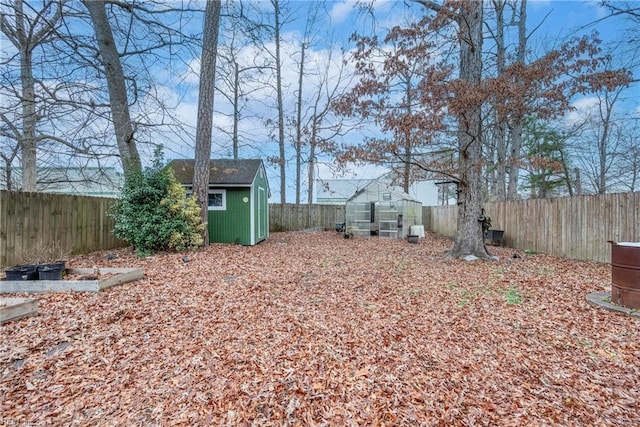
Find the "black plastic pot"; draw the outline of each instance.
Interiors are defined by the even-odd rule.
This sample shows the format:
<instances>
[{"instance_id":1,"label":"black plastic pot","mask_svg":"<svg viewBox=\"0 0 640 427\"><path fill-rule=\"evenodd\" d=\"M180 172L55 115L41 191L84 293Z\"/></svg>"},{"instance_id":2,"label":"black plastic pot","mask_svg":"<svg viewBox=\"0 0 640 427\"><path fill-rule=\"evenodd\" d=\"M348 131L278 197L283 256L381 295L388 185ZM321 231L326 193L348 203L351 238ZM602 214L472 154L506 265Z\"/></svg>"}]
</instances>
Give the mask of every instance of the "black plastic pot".
<instances>
[{"instance_id":1,"label":"black plastic pot","mask_svg":"<svg viewBox=\"0 0 640 427\"><path fill-rule=\"evenodd\" d=\"M19 266L12 267L5 269L6 276L6 280L18 281L29 280L38 280L38 267L35 265L21 265Z\"/></svg>"},{"instance_id":2,"label":"black plastic pot","mask_svg":"<svg viewBox=\"0 0 640 427\"><path fill-rule=\"evenodd\" d=\"M64 262L57 262L50 264L42 264L38 266L38 276L39 280L61 280L64 269Z\"/></svg>"}]
</instances>

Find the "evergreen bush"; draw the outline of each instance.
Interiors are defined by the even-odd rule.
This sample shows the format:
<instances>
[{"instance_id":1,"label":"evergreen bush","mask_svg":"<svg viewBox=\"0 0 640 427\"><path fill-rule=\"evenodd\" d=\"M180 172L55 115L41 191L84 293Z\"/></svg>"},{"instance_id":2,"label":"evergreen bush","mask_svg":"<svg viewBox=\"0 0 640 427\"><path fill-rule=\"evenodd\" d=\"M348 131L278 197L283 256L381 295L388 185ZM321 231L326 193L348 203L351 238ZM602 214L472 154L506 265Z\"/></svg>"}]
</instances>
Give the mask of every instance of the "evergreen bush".
<instances>
[{"instance_id":1,"label":"evergreen bush","mask_svg":"<svg viewBox=\"0 0 640 427\"><path fill-rule=\"evenodd\" d=\"M110 214L115 221L113 233L116 237L133 245L138 256L146 256L158 250L174 250L181 251L199 246L203 243L201 232L204 226L200 221L199 208L194 196L186 197L184 189L176 179L171 169L163 167L163 158L161 148L155 151L152 165L140 172L134 172L128 176L121 191L121 197L115 204Z\"/></svg>"}]
</instances>

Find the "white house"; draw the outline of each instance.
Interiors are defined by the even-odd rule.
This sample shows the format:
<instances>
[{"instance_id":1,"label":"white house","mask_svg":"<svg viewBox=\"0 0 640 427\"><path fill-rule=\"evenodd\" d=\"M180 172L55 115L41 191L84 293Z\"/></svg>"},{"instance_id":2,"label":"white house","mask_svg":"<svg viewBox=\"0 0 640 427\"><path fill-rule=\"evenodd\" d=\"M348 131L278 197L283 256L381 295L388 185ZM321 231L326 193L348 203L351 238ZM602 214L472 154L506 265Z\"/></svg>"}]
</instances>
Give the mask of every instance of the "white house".
<instances>
[{"instance_id":1,"label":"white house","mask_svg":"<svg viewBox=\"0 0 640 427\"><path fill-rule=\"evenodd\" d=\"M376 179L328 179L324 180L320 179L315 181L314 185L316 189L313 202L319 204L343 205L348 199L374 181L377 181L395 190L403 192L402 188L398 186L392 186L389 174L386 174ZM433 180L421 180L411 184L407 193L414 199L418 201L424 206L434 206L438 205L438 188Z\"/></svg>"}]
</instances>

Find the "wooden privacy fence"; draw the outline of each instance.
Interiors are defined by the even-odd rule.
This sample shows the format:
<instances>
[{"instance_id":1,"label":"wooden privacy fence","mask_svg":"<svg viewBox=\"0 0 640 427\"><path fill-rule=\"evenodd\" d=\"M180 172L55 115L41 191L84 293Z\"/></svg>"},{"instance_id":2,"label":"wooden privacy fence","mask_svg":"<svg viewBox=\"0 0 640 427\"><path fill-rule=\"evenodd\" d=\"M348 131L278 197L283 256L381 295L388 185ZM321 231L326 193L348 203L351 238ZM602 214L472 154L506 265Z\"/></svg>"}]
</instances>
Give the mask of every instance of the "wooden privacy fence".
<instances>
[{"instance_id":1,"label":"wooden privacy fence","mask_svg":"<svg viewBox=\"0 0 640 427\"><path fill-rule=\"evenodd\" d=\"M544 253L576 259L610 262L611 250L608 240L621 241L640 241L640 192L559 198L537 199L488 203L484 205L485 211L492 219L492 228L504 230L504 245L520 249L527 249ZM423 207L423 219L426 229L448 236L454 236L457 222L457 206Z\"/></svg>"},{"instance_id":2,"label":"wooden privacy fence","mask_svg":"<svg viewBox=\"0 0 640 427\"><path fill-rule=\"evenodd\" d=\"M629 193L489 203L483 207L492 219L492 228L505 230L503 243L508 246L577 259L610 262L611 249L606 240L625 241L640 241L640 192ZM0 267L15 265L25 255L33 254L34 250L53 246L79 253L110 249L127 245L112 235L113 222L106 214L116 199L40 193L21 193L0 191ZM269 204L270 231L292 231L313 228L334 229L336 223L344 221L345 205L319 205ZM423 207L423 223L426 229L447 236L454 236L457 222L457 206Z\"/></svg>"},{"instance_id":3,"label":"wooden privacy fence","mask_svg":"<svg viewBox=\"0 0 640 427\"><path fill-rule=\"evenodd\" d=\"M270 231L294 231L317 227L325 229L334 229L337 222L344 222L345 214L345 205L315 205L277 204L269 204L269 225Z\"/></svg>"},{"instance_id":4,"label":"wooden privacy fence","mask_svg":"<svg viewBox=\"0 0 640 427\"><path fill-rule=\"evenodd\" d=\"M62 252L83 253L114 248L127 245L112 235L113 221L106 215L115 199L54 194L0 191L0 267L6 267L22 262L22 257L35 255L40 250L55 248Z\"/></svg>"}]
</instances>

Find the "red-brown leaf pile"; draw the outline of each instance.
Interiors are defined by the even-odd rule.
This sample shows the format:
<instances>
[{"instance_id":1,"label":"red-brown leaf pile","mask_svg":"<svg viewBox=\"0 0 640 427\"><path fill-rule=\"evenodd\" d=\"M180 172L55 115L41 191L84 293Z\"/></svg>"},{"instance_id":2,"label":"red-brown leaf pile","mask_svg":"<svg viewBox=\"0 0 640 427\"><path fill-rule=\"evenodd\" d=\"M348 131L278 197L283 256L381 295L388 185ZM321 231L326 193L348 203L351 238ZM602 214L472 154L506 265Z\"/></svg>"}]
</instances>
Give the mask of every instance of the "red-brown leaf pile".
<instances>
[{"instance_id":1,"label":"red-brown leaf pile","mask_svg":"<svg viewBox=\"0 0 640 427\"><path fill-rule=\"evenodd\" d=\"M514 260L512 248L490 248L502 261L471 263L443 258L451 241L430 236L416 244L380 239L344 239L335 232L314 233L274 233L268 241L254 247L215 245L182 259L185 254L162 254L139 261L126 251L117 251L118 259L106 261L102 253L70 260L70 267L113 266L144 266L146 278L96 294L67 292L38 296L41 315L2 325L0 356L1 419L5 424L16 423L63 425L600 425L640 425L640 320L587 305L586 294L610 286L610 265L567 260L541 255L524 255Z\"/></svg>"}]
</instances>

